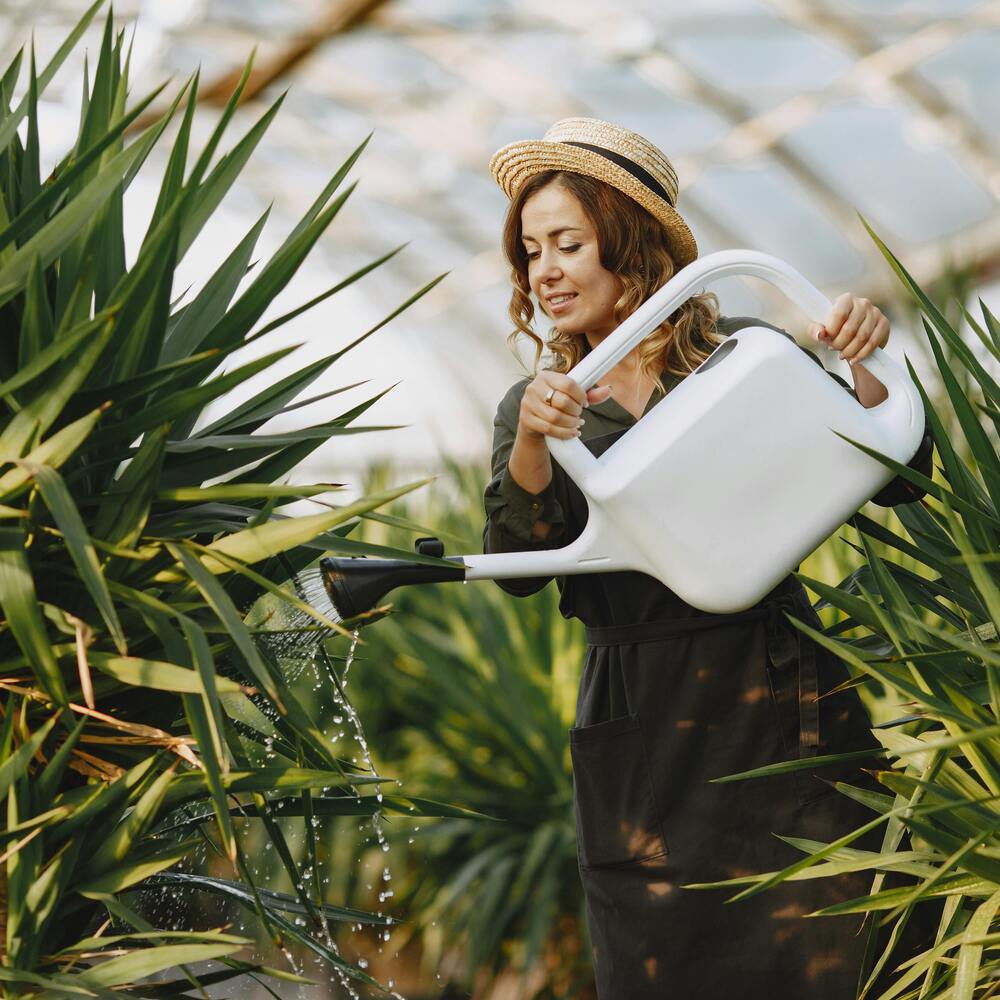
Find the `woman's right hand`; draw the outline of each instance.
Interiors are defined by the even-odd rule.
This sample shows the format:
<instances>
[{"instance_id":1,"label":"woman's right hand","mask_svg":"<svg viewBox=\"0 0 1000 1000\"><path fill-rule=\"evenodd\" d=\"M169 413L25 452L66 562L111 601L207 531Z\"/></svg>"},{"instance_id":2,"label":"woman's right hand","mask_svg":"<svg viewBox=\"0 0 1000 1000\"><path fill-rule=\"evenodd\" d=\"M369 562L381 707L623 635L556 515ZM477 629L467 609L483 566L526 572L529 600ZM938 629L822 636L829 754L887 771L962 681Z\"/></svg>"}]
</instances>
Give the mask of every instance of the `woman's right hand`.
<instances>
[{"instance_id":1,"label":"woman's right hand","mask_svg":"<svg viewBox=\"0 0 1000 1000\"><path fill-rule=\"evenodd\" d=\"M582 409L592 403L604 402L611 394L612 387L608 385L598 386L585 393L581 386L565 374L542 369L525 389L521 400L519 417L518 434L532 440L541 441L546 435L566 439L579 436L583 422ZM546 403L545 398L550 389L554 390L550 402Z\"/></svg>"}]
</instances>

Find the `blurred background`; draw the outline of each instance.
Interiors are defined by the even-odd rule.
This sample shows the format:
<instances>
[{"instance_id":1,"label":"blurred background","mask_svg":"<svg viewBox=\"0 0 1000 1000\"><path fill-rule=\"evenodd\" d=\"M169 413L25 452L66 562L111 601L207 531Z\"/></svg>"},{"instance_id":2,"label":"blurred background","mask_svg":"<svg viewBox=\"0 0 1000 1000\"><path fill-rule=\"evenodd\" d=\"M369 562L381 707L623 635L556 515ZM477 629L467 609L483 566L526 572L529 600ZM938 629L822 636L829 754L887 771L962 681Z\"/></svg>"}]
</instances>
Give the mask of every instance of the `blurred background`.
<instances>
[{"instance_id":1,"label":"blurred background","mask_svg":"<svg viewBox=\"0 0 1000 1000\"><path fill-rule=\"evenodd\" d=\"M491 0L123 0L114 9L131 34L134 93L202 67L199 139L210 130L250 50L258 50L250 100L242 112L244 129L282 90L290 91L275 123L180 273L193 283L271 205L259 251L269 252L323 185L328 173L372 130L372 139L352 173L361 183L282 301L298 303L405 241L409 246L369 277L286 326L279 336L306 344L287 367L355 338L438 273L450 272L434 290L350 355L370 381L356 395L398 384L371 410L369 423L409 426L390 432L342 438L313 454L302 476L352 478L375 455L392 459L403 476L439 467L439 454L477 459L488 447L495 402L523 372L506 345L508 283L498 241L506 200L487 171L490 154L508 141L539 137L555 119L578 115L612 119L649 137L673 159L681 181L679 207L695 233L701 253L741 246L776 254L798 268L831 297L845 290L874 299L894 322L890 353L913 352L897 282L856 216L860 211L921 283L956 281L966 299L981 296L996 310L1000 292L1000 85L1000 3L971 0L703 0L696 4L672 0L548 0L545 4ZM33 31L40 60L51 53L85 7L83 0L2 0L0 40L5 58ZM726 314L755 314L792 325L802 320L762 282L732 279L717 286ZM78 113L79 65L64 68L44 101L42 137L69 133ZM129 192L126 216L140 233L156 195L141 173ZM90 45L95 54L101 25L94 22Z\"/></svg>"},{"instance_id":2,"label":"blurred background","mask_svg":"<svg viewBox=\"0 0 1000 1000\"><path fill-rule=\"evenodd\" d=\"M114 10L132 43L131 74L135 96L172 77L167 96L200 65L200 105L191 146L200 150L252 49L256 68L232 133L240 134L286 89L284 104L237 183L181 265L175 295L192 294L264 211L270 211L257 252L269 257L347 154L373 133L351 176L360 182L339 216L263 322L319 294L369 261L409 244L375 271L245 351L261 354L289 342L303 345L284 362L289 371L354 341L444 271L445 279L338 363L319 390L366 380L363 386L296 412L301 427L388 388L364 422L395 429L337 437L310 456L295 479L346 483L345 498L436 472L439 479L389 510L442 535L450 552L479 551L493 414L498 400L524 370L507 345L508 274L498 246L506 200L488 173L489 156L505 142L541 136L555 119L580 115L610 119L641 132L668 153L681 177L680 207L703 253L739 246L769 252L791 262L831 298L844 290L873 299L893 321L889 352L927 372L922 335L895 277L857 217L861 213L923 286L939 299L1000 309L1000 3L968 0L673 0L504 2L486 0L121 0ZM380 774L404 780L404 793L465 805L506 822L386 820L381 833L352 816L329 822L320 832L332 898L399 918L391 939L345 925L340 947L409 999L593 997L577 879L566 729L574 721L575 685L584 649L578 623L560 619L554 587L521 602L487 585L418 589L393 595L396 613L365 632L348 690ZM82 0L0 0L0 55L8 59L32 32L40 63L49 57L86 7ZM76 131L83 47L50 86L40 107L43 169L55 163ZM713 287L727 315L756 314L800 333L806 320L761 282L731 278ZM151 215L170 135L127 191L125 221L137 241ZM857 553L837 537L803 563L802 572L834 584L858 565ZM410 547L414 530L366 519L353 537ZM331 733L358 754L351 729L325 689L314 700ZM240 996L318 996L293 985L248 986ZM329 643L332 660L351 663L347 642ZM88 34L92 57L101 41L99 17ZM883 720L900 709L868 699ZM191 922L178 893L178 926ZM221 909L207 920L237 919ZM331 982L329 996L349 995Z\"/></svg>"}]
</instances>

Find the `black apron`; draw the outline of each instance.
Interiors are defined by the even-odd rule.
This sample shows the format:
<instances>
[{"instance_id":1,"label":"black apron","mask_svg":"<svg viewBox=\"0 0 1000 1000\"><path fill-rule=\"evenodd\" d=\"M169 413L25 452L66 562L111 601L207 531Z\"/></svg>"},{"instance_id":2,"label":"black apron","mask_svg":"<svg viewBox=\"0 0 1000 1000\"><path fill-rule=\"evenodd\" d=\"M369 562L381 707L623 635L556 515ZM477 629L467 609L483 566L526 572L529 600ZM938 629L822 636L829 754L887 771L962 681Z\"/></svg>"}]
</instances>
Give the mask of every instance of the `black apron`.
<instances>
[{"instance_id":1,"label":"black apron","mask_svg":"<svg viewBox=\"0 0 1000 1000\"><path fill-rule=\"evenodd\" d=\"M875 759L776 777L710 785L709 779L800 756L873 747L868 716L853 690L815 699L847 676L838 661L786 621L783 609L817 628L822 627L801 586L791 576L754 608L744 613L586 629L588 651L580 685L575 726L570 732L579 861L599 1000L688 1000L754 1000L779 996L817 1000L848 1000L854 996L868 931L859 915L803 919L801 915L871 891L871 872L787 882L746 900L724 902L741 889L686 889L681 886L782 869L803 855L774 834L828 842L873 818L875 814L837 792L819 777L875 788L858 767L885 767ZM899 953L901 961L929 932L912 922ZM879 850L881 827L851 846Z\"/></svg>"}]
</instances>

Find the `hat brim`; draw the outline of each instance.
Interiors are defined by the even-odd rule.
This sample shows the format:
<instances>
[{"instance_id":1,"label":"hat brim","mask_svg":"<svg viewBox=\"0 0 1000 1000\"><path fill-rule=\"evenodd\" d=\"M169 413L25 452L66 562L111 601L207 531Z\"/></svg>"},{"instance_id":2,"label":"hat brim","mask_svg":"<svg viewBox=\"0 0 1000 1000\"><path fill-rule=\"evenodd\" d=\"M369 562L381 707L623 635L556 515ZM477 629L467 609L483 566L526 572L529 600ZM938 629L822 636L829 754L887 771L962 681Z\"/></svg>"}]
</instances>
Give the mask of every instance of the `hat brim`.
<instances>
[{"instance_id":1,"label":"hat brim","mask_svg":"<svg viewBox=\"0 0 1000 1000\"><path fill-rule=\"evenodd\" d=\"M544 140L529 140L508 144L493 154L489 166L491 174L508 197L512 199L525 181L534 175L547 170L565 170L583 174L610 184L636 201L665 226L672 256L678 269L695 260L698 254L696 241L687 224L670 203L656 194L624 168L595 152L560 142Z\"/></svg>"}]
</instances>

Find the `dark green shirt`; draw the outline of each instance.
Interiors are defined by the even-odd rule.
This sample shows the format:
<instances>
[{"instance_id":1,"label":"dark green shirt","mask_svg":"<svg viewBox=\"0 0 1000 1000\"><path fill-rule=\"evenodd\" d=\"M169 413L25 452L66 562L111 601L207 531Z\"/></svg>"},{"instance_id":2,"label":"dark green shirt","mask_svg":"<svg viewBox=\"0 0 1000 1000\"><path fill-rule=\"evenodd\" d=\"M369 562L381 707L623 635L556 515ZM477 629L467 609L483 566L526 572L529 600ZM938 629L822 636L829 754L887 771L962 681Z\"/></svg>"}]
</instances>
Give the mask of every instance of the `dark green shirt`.
<instances>
[{"instance_id":1,"label":"dark green shirt","mask_svg":"<svg viewBox=\"0 0 1000 1000\"><path fill-rule=\"evenodd\" d=\"M576 485L553 459L553 479L537 496L522 488L510 475L508 463L516 435L523 392L532 379L526 376L513 385L501 400L495 416L491 467L493 477L483 493L487 518L483 539L484 552L509 552L561 547L570 543L582 529L586 519L586 502ZM635 422L634 416L612 398L583 409L580 440L595 454L600 454ZM923 494L898 476L871 499L882 507L917 500ZM561 608L566 617L583 617L571 595L582 586L581 581L596 577L620 576L607 572L556 579L563 594ZM719 317L717 331L727 336L746 326L762 325L791 337L790 333L755 317ZM507 592L521 596L536 592L544 586L548 578L526 578L495 581ZM910 465L930 477L932 443L928 431ZM664 389L654 388L643 414L648 413L681 379L675 376L663 376ZM532 527L539 519L551 525L545 539L533 536ZM841 377L830 373L848 392L855 392ZM803 349L818 364L823 365L813 352ZM567 580L573 582L567 594ZM629 621L649 620L637 617Z\"/></svg>"}]
</instances>

